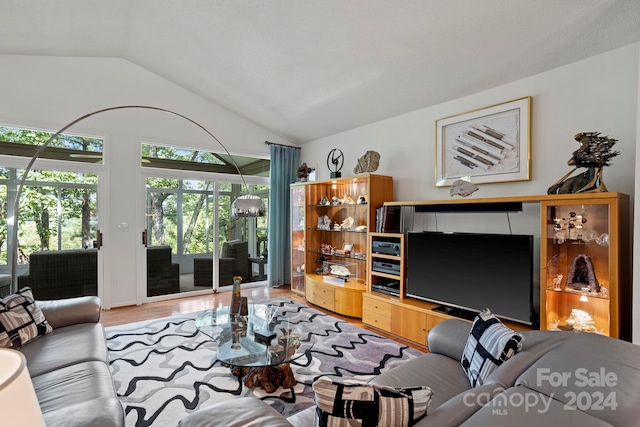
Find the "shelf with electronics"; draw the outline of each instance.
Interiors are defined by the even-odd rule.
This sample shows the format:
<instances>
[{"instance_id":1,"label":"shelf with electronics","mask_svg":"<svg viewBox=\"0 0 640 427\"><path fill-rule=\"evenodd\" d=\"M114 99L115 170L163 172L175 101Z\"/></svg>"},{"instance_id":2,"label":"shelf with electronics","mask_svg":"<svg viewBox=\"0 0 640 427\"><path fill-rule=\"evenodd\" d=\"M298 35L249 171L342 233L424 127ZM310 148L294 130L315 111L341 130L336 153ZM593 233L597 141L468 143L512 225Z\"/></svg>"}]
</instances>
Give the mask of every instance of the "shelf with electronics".
<instances>
[{"instance_id":1,"label":"shelf with electronics","mask_svg":"<svg viewBox=\"0 0 640 427\"><path fill-rule=\"evenodd\" d=\"M304 265L294 265L295 273L304 273L304 291L306 299L311 303L343 315L354 317L362 317L362 295L366 290L368 248L367 241L369 230L375 226L376 209L385 202L393 199L393 177L373 174L361 174L356 176L335 178L330 180L292 184L292 190L304 187L304 237L292 240L292 253L304 249Z\"/></svg>"},{"instance_id":2,"label":"shelf with electronics","mask_svg":"<svg viewBox=\"0 0 640 427\"><path fill-rule=\"evenodd\" d=\"M412 207L430 204L429 209L448 211L463 203L465 212L481 212L488 206L513 202L532 204L535 211L539 205L540 231L534 239L539 238L540 266L539 283L540 329L580 329L579 321L585 322L587 330L623 339L630 339L630 276L629 197L617 192L490 198L386 202L386 206ZM457 316L436 310L440 305L406 296L406 233L371 233L369 239L370 257L368 261L367 291L363 296L363 323L425 346L429 330L442 320ZM595 276L588 290L584 284L584 276L574 264L592 264ZM510 327L521 330L532 329L531 326L505 320ZM588 313L592 321L584 320L575 309ZM573 311L575 320L573 328L569 328L567 322Z\"/></svg>"}]
</instances>

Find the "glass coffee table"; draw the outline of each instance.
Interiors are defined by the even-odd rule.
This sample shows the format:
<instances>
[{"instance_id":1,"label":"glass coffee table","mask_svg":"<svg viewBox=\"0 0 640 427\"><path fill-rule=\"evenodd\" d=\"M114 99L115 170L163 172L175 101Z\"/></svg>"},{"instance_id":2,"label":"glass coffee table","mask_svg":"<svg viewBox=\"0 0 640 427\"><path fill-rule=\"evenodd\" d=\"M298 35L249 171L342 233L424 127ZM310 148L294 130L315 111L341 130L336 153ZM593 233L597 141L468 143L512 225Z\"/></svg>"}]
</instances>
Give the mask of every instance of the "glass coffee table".
<instances>
[{"instance_id":1,"label":"glass coffee table","mask_svg":"<svg viewBox=\"0 0 640 427\"><path fill-rule=\"evenodd\" d=\"M247 387L259 387L272 394L278 387L293 388L296 383L289 362L301 357L311 349L313 345L307 333L298 325L290 324L286 315L278 311L277 305L258 303L249 303L246 315L231 314L229 305L203 312L195 320L198 329L215 340L218 344L217 357L222 363L230 367L233 374L241 378Z\"/></svg>"}]
</instances>

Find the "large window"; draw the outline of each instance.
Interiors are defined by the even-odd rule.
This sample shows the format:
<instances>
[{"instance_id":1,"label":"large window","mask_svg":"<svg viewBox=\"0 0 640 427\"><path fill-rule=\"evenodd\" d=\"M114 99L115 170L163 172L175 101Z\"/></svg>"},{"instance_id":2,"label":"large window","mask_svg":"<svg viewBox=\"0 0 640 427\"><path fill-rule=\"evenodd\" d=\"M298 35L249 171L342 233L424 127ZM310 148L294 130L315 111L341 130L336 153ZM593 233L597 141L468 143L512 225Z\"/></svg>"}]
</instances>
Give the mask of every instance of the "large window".
<instances>
[{"instance_id":1,"label":"large window","mask_svg":"<svg viewBox=\"0 0 640 427\"><path fill-rule=\"evenodd\" d=\"M53 252L71 249L88 249L94 246L98 229L97 204L98 174L78 171L97 169L85 163L102 163L103 140L98 138L69 135L61 135L41 153L40 158L59 160L54 169L32 169L26 177L19 201L17 225L13 219L16 195L24 173L24 167L36 151L35 146L42 145L54 134L47 132L0 126L0 155L4 156L6 163L0 166L0 274L1 278L0 295L8 292L7 279L15 257L19 277L18 285L31 286L37 298L49 298L97 294L97 262L90 262L91 286L73 288L67 283L61 283L60 277L76 277L78 281L88 283L77 270L80 260L67 265L60 261ZM15 226L17 226L17 253L13 246L9 248L9 240ZM40 265L36 267L34 252L52 252L39 254ZM66 294L61 296L57 293L64 284ZM56 264L55 274L50 270L50 265ZM85 166L80 166L75 162L84 162Z\"/></svg>"},{"instance_id":2,"label":"large window","mask_svg":"<svg viewBox=\"0 0 640 427\"><path fill-rule=\"evenodd\" d=\"M205 181L153 178L147 178L147 222L148 244L152 246L169 245L175 254L191 254L213 252L211 245L213 229L213 184Z\"/></svg>"},{"instance_id":3,"label":"large window","mask_svg":"<svg viewBox=\"0 0 640 427\"><path fill-rule=\"evenodd\" d=\"M97 187L98 179L96 174L46 170L31 170L25 182L20 201L18 222L19 264L28 263L28 257L32 252L46 250L78 249L91 247L96 234L97 222ZM41 158L52 158L70 161L101 161L103 141L98 138L85 137L70 135L61 135L42 153ZM10 223L8 218L14 208L13 204L19 183L24 173L24 169L0 167L0 267L8 264L7 245ZM53 133L17 128L0 126L0 154L15 156L31 157L34 152L33 145L42 145Z\"/></svg>"},{"instance_id":4,"label":"large window","mask_svg":"<svg viewBox=\"0 0 640 427\"><path fill-rule=\"evenodd\" d=\"M250 176L268 176L269 160L226 155L186 149L143 144L141 152L141 167L157 169L146 174L146 194L147 264L152 266L147 275L147 295L152 296L210 288L216 276L219 286L231 285L235 276L242 276L244 281L265 280L266 248L268 236L267 218L231 218L231 205L233 200L249 191L259 196L268 204L269 184L249 184L247 188L237 176L240 169L245 179ZM153 264L159 252L167 253L169 247L174 271L157 280ZM205 179L183 179L182 176L212 176L211 180ZM231 180L224 176L237 175ZM179 273L175 272L175 266L179 266ZM213 257L218 252L219 258Z\"/></svg>"}]
</instances>

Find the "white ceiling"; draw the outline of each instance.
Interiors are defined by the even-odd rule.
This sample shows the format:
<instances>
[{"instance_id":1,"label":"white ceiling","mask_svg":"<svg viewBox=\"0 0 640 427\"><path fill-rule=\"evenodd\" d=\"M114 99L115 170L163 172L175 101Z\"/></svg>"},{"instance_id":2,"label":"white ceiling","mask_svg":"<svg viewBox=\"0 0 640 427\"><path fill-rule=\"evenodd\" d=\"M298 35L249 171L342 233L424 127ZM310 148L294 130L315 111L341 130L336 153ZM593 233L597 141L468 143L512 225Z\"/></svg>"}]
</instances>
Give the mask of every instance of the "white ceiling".
<instances>
[{"instance_id":1,"label":"white ceiling","mask_svg":"<svg viewBox=\"0 0 640 427\"><path fill-rule=\"evenodd\" d=\"M108 57L122 57L197 94L278 133L297 144L488 89L635 42L640 41L640 0L207 0L2 0L0 7L0 54Z\"/></svg>"}]
</instances>

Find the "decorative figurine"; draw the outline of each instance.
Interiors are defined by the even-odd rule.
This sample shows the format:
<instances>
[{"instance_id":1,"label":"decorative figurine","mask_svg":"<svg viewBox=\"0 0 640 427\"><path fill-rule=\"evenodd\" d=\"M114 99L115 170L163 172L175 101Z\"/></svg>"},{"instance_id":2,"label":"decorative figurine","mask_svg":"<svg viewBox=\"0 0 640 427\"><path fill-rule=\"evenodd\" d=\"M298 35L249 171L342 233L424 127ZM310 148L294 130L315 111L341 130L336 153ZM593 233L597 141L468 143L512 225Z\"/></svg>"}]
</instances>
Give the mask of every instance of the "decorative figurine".
<instances>
[{"instance_id":1,"label":"decorative figurine","mask_svg":"<svg viewBox=\"0 0 640 427\"><path fill-rule=\"evenodd\" d=\"M452 197L456 196L460 196L464 198L469 196L480 188L478 186L468 181L462 179L458 179L452 183L450 190L450 196Z\"/></svg>"},{"instance_id":2,"label":"decorative figurine","mask_svg":"<svg viewBox=\"0 0 640 427\"><path fill-rule=\"evenodd\" d=\"M306 182L308 176L311 171L312 173L312 169L308 167L306 163L302 163L297 169L297 176L300 180L302 182Z\"/></svg>"},{"instance_id":3,"label":"decorative figurine","mask_svg":"<svg viewBox=\"0 0 640 427\"><path fill-rule=\"evenodd\" d=\"M330 230L331 228L331 219L326 215L325 215L318 218L318 224L317 228L320 230Z\"/></svg>"},{"instance_id":4,"label":"decorative figurine","mask_svg":"<svg viewBox=\"0 0 640 427\"><path fill-rule=\"evenodd\" d=\"M373 172L377 170L379 166L380 154L375 151L367 151L363 156L358 159L356 167L354 169L355 174L365 173L369 173Z\"/></svg>"},{"instance_id":5,"label":"decorative figurine","mask_svg":"<svg viewBox=\"0 0 640 427\"><path fill-rule=\"evenodd\" d=\"M341 177L341 170L343 166L344 162L344 157L343 152L339 149L332 149L329 153L327 160L327 166L330 171L330 178L337 178Z\"/></svg>"},{"instance_id":6,"label":"decorative figurine","mask_svg":"<svg viewBox=\"0 0 640 427\"><path fill-rule=\"evenodd\" d=\"M349 195L347 194L346 193L341 201L342 204L356 204L355 200Z\"/></svg>"},{"instance_id":7,"label":"decorative figurine","mask_svg":"<svg viewBox=\"0 0 640 427\"><path fill-rule=\"evenodd\" d=\"M604 192L608 191L603 182L603 168L610 165L609 162L613 157L618 156L620 152L611 150L617 140L606 136L600 136L600 132L582 132L575 135L574 139L580 143L580 148L573 152L572 156L567 163L576 167L546 190L548 194L567 194L585 192ZM587 171L573 177L569 178L578 168L587 168Z\"/></svg>"},{"instance_id":8,"label":"decorative figurine","mask_svg":"<svg viewBox=\"0 0 640 427\"><path fill-rule=\"evenodd\" d=\"M231 298L230 313L233 316L240 315L241 309L241 286L242 276L233 276L233 285Z\"/></svg>"},{"instance_id":9,"label":"decorative figurine","mask_svg":"<svg viewBox=\"0 0 640 427\"><path fill-rule=\"evenodd\" d=\"M595 323L592 318L587 312L577 309L572 309L571 314L569 318L566 323L571 327L573 331L580 332L597 332L595 325Z\"/></svg>"},{"instance_id":10,"label":"decorative figurine","mask_svg":"<svg viewBox=\"0 0 640 427\"><path fill-rule=\"evenodd\" d=\"M553 279L554 291L560 291L562 290L561 287L563 276L563 274L557 274Z\"/></svg>"},{"instance_id":11,"label":"decorative figurine","mask_svg":"<svg viewBox=\"0 0 640 427\"><path fill-rule=\"evenodd\" d=\"M582 291L585 287L589 289L590 292L597 293L601 290L595 274L593 263L590 257L585 254L579 254L572 260L567 279L566 288L573 290L577 290Z\"/></svg>"},{"instance_id":12,"label":"decorative figurine","mask_svg":"<svg viewBox=\"0 0 640 427\"><path fill-rule=\"evenodd\" d=\"M353 218L349 216L343 221L341 225L341 229L344 229L349 230L353 227L354 223L354 219Z\"/></svg>"}]
</instances>

